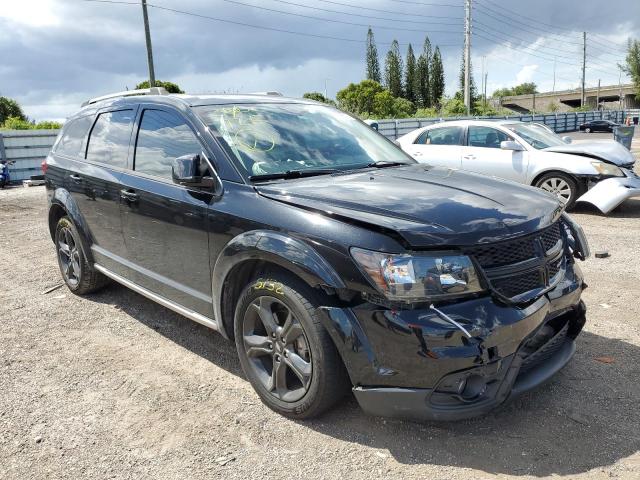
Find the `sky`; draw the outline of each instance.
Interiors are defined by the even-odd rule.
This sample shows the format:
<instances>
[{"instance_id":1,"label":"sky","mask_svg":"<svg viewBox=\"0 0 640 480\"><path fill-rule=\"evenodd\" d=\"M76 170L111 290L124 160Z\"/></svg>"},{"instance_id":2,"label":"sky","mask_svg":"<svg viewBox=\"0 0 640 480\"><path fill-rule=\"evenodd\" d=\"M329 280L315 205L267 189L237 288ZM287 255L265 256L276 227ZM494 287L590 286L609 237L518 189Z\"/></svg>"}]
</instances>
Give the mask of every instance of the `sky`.
<instances>
[{"instance_id":1,"label":"sky","mask_svg":"<svg viewBox=\"0 0 640 480\"><path fill-rule=\"evenodd\" d=\"M148 0L156 79L175 81L188 93L278 91L296 98L309 91L326 91L330 97L351 82L358 82L365 78L365 42L368 25L373 29L381 63L393 38L399 40L404 55L410 42L418 54L427 34L433 45L440 46L445 68L446 94L456 92L464 37L464 0ZM87 98L131 88L148 77L147 62L141 5L138 0L108 1L65 0L0 0L0 94L18 100L27 115L34 120L61 120L74 113ZM587 31L587 86L618 84L627 38L640 38L640 0L616 0L472 0L472 56L474 80L480 90L484 71L487 75L487 91L533 81L541 92L579 87L581 79L582 32ZM623 74L622 83L630 81Z\"/></svg>"}]
</instances>

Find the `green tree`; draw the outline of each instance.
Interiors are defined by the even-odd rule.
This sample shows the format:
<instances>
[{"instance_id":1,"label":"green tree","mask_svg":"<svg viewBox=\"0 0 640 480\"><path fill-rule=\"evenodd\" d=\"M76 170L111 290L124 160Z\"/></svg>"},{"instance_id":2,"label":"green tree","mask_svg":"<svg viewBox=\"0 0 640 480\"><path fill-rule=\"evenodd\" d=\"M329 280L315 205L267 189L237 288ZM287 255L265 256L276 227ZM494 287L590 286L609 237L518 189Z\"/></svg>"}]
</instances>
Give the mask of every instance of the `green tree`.
<instances>
[{"instance_id":1,"label":"green tree","mask_svg":"<svg viewBox=\"0 0 640 480\"><path fill-rule=\"evenodd\" d=\"M6 118L2 125L2 129L15 130L26 130L33 129L34 125L27 120L26 119L14 116L9 116L11 117Z\"/></svg>"},{"instance_id":2,"label":"green tree","mask_svg":"<svg viewBox=\"0 0 640 480\"><path fill-rule=\"evenodd\" d=\"M318 92L308 92L303 94L303 98L312 100L330 105L335 106L336 104L332 99L325 97L322 93Z\"/></svg>"},{"instance_id":3,"label":"green tree","mask_svg":"<svg viewBox=\"0 0 640 480\"><path fill-rule=\"evenodd\" d=\"M417 60L415 94L417 103L420 108L429 108L433 106L434 102L433 98L431 95L431 68L433 60L432 47L429 39L427 36L424 42L422 51Z\"/></svg>"},{"instance_id":4,"label":"green tree","mask_svg":"<svg viewBox=\"0 0 640 480\"><path fill-rule=\"evenodd\" d=\"M441 55L439 48L436 46L431 62L429 75L430 83L430 90L431 106L435 106L439 108L441 104L441 100L444 96L445 84L444 70Z\"/></svg>"},{"instance_id":5,"label":"green tree","mask_svg":"<svg viewBox=\"0 0 640 480\"><path fill-rule=\"evenodd\" d=\"M466 107L463 100L460 95L456 94L451 98L443 98L442 103L442 108L441 112L443 116L461 116L466 115Z\"/></svg>"},{"instance_id":6,"label":"green tree","mask_svg":"<svg viewBox=\"0 0 640 480\"><path fill-rule=\"evenodd\" d=\"M405 94L403 97L415 104L417 99L416 91L417 79L417 68L415 55L411 44L408 45L407 53L405 71L404 92Z\"/></svg>"},{"instance_id":7,"label":"green tree","mask_svg":"<svg viewBox=\"0 0 640 480\"><path fill-rule=\"evenodd\" d=\"M627 49L627 54L625 60L625 65L621 65L621 67L626 74L630 77L636 91L636 99L640 101L640 41L636 40L630 40Z\"/></svg>"},{"instance_id":8,"label":"green tree","mask_svg":"<svg viewBox=\"0 0 640 480\"><path fill-rule=\"evenodd\" d=\"M167 81L155 80L155 87L162 87L166 89L170 93L182 94L185 93L178 85L172 82ZM150 85L149 81L146 80L136 85L135 89L148 89Z\"/></svg>"},{"instance_id":9,"label":"green tree","mask_svg":"<svg viewBox=\"0 0 640 480\"><path fill-rule=\"evenodd\" d=\"M537 86L534 82L527 82L517 85L513 88L513 95L521 95L538 93Z\"/></svg>"},{"instance_id":10,"label":"green tree","mask_svg":"<svg viewBox=\"0 0 640 480\"><path fill-rule=\"evenodd\" d=\"M381 84L381 75L378 54L373 32L371 28L369 28L367 33L366 50L366 78L374 81Z\"/></svg>"},{"instance_id":11,"label":"green tree","mask_svg":"<svg viewBox=\"0 0 640 480\"><path fill-rule=\"evenodd\" d=\"M472 64L470 59L469 63L470 71L470 98L472 109L474 105L478 98L477 91L473 75L473 69ZM464 51L460 67L459 80L459 89L458 93L464 102L465 69L464 55Z\"/></svg>"},{"instance_id":12,"label":"green tree","mask_svg":"<svg viewBox=\"0 0 640 480\"><path fill-rule=\"evenodd\" d=\"M403 64L399 48L399 43L395 40L392 41L391 47L386 57L385 64L385 87L390 90L391 94L396 97L403 97L402 77L403 69Z\"/></svg>"},{"instance_id":13,"label":"green tree","mask_svg":"<svg viewBox=\"0 0 640 480\"><path fill-rule=\"evenodd\" d=\"M4 96L0 96L0 126L10 117L18 118L22 120L26 120L26 117L23 112L19 104L14 100Z\"/></svg>"},{"instance_id":14,"label":"green tree","mask_svg":"<svg viewBox=\"0 0 640 480\"><path fill-rule=\"evenodd\" d=\"M344 110L351 113L362 116L368 116L373 115L375 95L385 90L379 83L372 80L364 80L357 84L352 83L343 89L337 92L336 98L338 102L339 107Z\"/></svg>"},{"instance_id":15,"label":"green tree","mask_svg":"<svg viewBox=\"0 0 640 480\"><path fill-rule=\"evenodd\" d=\"M370 115L374 118L406 118L411 116L415 109L413 103L403 98L394 97L389 90L384 90L374 95L373 111Z\"/></svg>"},{"instance_id":16,"label":"green tree","mask_svg":"<svg viewBox=\"0 0 640 480\"><path fill-rule=\"evenodd\" d=\"M414 114L413 116L416 118L433 118L438 116L438 112L436 109L432 107L427 107L429 108L418 108Z\"/></svg>"},{"instance_id":17,"label":"green tree","mask_svg":"<svg viewBox=\"0 0 640 480\"><path fill-rule=\"evenodd\" d=\"M34 125L33 129L58 129L62 128L62 124L60 122L52 121L41 121Z\"/></svg>"}]
</instances>

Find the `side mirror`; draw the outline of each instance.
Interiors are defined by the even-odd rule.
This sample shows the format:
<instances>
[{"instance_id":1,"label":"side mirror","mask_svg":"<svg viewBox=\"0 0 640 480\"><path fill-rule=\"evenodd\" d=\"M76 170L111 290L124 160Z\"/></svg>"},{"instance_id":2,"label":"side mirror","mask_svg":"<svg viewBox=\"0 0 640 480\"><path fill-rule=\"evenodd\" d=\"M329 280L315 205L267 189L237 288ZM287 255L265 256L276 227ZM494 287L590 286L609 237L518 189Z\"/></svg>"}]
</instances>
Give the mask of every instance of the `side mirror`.
<instances>
[{"instance_id":1,"label":"side mirror","mask_svg":"<svg viewBox=\"0 0 640 480\"><path fill-rule=\"evenodd\" d=\"M401 148L401 143L396 139L395 138L392 142L398 147Z\"/></svg>"},{"instance_id":2,"label":"side mirror","mask_svg":"<svg viewBox=\"0 0 640 480\"><path fill-rule=\"evenodd\" d=\"M212 188L215 184L214 178L210 176L203 176L201 170L201 158L199 154L192 155L187 155L176 158L172 162L172 178L174 183L188 187L207 188Z\"/></svg>"},{"instance_id":3,"label":"side mirror","mask_svg":"<svg viewBox=\"0 0 640 480\"><path fill-rule=\"evenodd\" d=\"M569 144L572 143L572 138L568 136L563 136L562 139L565 143Z\"/></svg>"},{"instance_id":4,"label":"side mirror","mask_svg":"<svg viewBox=\"0 0 640 480\"><path fill-rule=\"evenodd\" d=\"M504 150L521 151L525 150L524 149L518 142L512 141L502 141L500 144L500 148Z\"/></svg>"}]
</instances>

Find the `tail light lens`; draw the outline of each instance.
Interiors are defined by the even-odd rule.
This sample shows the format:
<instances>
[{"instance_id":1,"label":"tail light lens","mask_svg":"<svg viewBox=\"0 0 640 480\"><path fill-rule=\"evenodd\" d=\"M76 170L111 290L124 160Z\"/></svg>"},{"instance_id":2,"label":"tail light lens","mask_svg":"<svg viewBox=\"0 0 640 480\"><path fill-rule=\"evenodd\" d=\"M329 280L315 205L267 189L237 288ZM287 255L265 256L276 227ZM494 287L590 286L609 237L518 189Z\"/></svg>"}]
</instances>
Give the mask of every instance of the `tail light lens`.
<instances>
[{"instance_id":1,"label":"tail light lens","mask_svg":"<svg viewBox=\"0 0 640 480\"><path fill-rule=\"evenodd\" d=\"M47 165L46 159L42 161L41 165L41 169L43 174L46 174L48 167L48 163Z\"/></svg>"}]
</instances>

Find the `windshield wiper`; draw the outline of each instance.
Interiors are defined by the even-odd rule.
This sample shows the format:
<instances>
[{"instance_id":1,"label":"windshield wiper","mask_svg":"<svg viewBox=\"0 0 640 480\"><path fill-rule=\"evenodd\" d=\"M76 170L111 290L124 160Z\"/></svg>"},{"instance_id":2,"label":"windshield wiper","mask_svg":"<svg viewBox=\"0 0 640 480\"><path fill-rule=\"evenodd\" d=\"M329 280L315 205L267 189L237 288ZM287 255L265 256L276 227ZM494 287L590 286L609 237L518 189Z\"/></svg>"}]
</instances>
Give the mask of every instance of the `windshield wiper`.
<instances>
[{"instance_id":1,"label":"windshield wiper","mask_svg":"<svg viewBox=\"0 0 640 480\"><path fill-rule=\"evenodd\" d=\"M411 165L411 163L404 162L398 161L379 161L377 162L373 162L368 164L366 167L384 168L389 167L407 165Z\"/></svg>"},{"instance_id":2,"label":"windshield wiper","mask_svg":"<svg viewBox=\"0 0 640 480\"><path fill-rule=\"evenodd\" d=\"M249 176L249 181L265 181L275 179L287 179L300 178L340 172L341 170L333 168L326 169L312 169L290 170L283 172L255 175Z\"/></svg>"}]
</instances>

